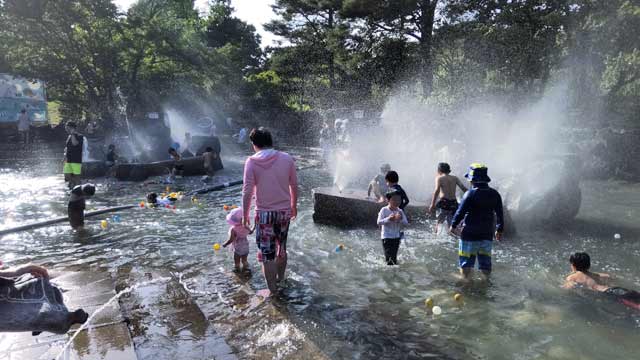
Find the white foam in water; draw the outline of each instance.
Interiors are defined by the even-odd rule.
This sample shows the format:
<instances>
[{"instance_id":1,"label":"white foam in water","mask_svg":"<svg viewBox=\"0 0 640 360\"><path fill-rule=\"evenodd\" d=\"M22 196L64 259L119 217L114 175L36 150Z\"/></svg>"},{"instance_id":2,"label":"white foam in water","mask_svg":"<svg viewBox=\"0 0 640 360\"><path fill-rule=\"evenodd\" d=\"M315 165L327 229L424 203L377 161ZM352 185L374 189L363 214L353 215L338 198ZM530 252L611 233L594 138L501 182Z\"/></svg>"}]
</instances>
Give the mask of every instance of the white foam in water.
<instances>
[{"instance_id":1,"label":"white foam in water","mask_svg":"<svg viewBox=\"0 0 640 360\"><path fill-rule=\"evenodd\" d=\"M258 339L257 344L260 348L266 346L273 347L277 347L277 353L275 359L280 359L293 351L298 350L293 341L299 341L304 339L304 335L291 324L282 322L274 327L269 327L265 328L263 333Z\"/></svg>"},{"instance_id":2,"label":"white foam in water","mask_svg":"<svg viewBox=\"0 0 640 360\"><path fill-rule=\"evenodd\" d=\"M66 359L70 356L66 351L71 344L75 339L83 330L87 329L89 325L94 318L111 304L124 294L129 293L136 289L140 287L150 285L159 282L165 282L171 279L167 277L158 278L133 285L120 291L99 308L92 313L89 317L85 323L83 323L69 340L63 347L59 354L56 356L55 360L60 360L64 354Z\"/></svg>"}]
</instances>

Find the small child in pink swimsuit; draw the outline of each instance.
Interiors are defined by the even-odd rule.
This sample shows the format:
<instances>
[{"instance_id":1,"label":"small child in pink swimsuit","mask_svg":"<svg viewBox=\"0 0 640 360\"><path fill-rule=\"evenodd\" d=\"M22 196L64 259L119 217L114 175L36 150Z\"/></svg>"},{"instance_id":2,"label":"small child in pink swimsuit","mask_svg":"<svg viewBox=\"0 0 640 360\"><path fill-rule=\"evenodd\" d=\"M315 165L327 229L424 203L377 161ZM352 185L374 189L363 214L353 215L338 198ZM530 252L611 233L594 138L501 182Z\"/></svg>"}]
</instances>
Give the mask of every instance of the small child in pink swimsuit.
<instances>
[{"instance_id":1,"label":"small child in pink swimsuit","mask_svg":"<svg viewBox=\"0 0 640 360\"><path fill-rule=\"evenodd\" d=\"M249 252L249 245L247 237L248 235L253 233L253 230L249 229L242 224L242 219L243 213L241 208L234 209L227 215L226 220L231 227L229 229L229 238L223 245L224 248L231 244L234 254L234 261L235 265L234 270L236 272L244 271L245 272L250 272L249 265L247 260ZM240 264L242 261L242 270Z\"/></svg>"}]
</instances>

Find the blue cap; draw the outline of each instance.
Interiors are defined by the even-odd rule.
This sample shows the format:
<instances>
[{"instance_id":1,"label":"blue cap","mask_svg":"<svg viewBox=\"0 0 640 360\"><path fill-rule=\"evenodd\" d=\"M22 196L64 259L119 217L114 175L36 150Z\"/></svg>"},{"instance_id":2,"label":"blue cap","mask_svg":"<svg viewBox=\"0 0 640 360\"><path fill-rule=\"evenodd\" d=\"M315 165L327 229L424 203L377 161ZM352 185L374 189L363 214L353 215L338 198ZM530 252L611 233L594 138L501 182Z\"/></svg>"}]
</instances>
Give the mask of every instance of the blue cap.
<instances>
[{"instance_id":1,"label":"blue cap","mask_svg":"<svg viewBox=\"0 0 640 360\"><path fill-rule=\"evenodd\" d=\"M488 168L484 164L478 163L474 163L470 165L469 170L465 176L469 181L477 183L487 183L491 181L490 177L488 175Z\"/></svg>"}]
</instances>

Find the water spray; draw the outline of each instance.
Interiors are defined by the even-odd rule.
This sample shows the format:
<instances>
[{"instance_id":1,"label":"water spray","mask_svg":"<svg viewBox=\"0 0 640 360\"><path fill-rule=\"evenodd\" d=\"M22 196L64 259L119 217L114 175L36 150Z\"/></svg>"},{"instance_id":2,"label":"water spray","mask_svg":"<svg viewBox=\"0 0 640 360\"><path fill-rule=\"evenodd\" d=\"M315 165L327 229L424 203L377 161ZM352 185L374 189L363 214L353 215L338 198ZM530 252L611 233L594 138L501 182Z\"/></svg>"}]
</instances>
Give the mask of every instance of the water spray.
<instances>
[{"instance_id":1,"label":"water spray","mask_svg":"<svg viewBox=\"0 0 640 360\"><path fill-rule=\"evenodd\" d=\"M56 357L55 360L60 360L63 355L67 354L67 349L75 339L83 330L87 329L93 319L115 301L119 299L123 295L131 292L136 289L140 287L149 285L160 282L166 282L172 279L168 277L161 277L155 279L143 282L126 288L120 291L111 298L104 304L92 313L86 321L79 327L71 338L67 342Z\"/></svg>"}]
</instances>

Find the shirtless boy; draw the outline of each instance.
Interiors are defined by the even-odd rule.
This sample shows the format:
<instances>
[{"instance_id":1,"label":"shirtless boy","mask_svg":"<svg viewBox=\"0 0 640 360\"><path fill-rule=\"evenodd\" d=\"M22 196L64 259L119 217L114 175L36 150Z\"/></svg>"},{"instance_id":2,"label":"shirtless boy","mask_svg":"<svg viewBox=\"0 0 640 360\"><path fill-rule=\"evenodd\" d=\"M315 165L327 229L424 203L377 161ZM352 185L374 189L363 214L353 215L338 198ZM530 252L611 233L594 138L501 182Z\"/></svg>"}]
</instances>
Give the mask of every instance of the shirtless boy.
<instances>
[{"instance_id":1,"label":"shirtless boy","mask_svg":"<svg viewBox=\"0 0 640 360\"><path fill-rule=\"evenodd\" d=\"M431 204L429 209L429 213L433 213L438 208L437 221L435 231L437 235L439 226L446 221L449 226L451 225L453 216L458 208L458 203L456 197L456 188L459 187L465 193L468 189L456 176L450 175L451 170L448 163L438 163L437 175L435 181L435 189L432 198Z\"/></svg>"},{"instance_id":2,"label":"shirtless boy","mask_svg":"<svg viewBox=\"0 0 640 360\"><path fill-rule=\"evenodd\" d=\"M611 296L621 303L629 307L640 310L640 294L639 292L619 287L614 287L609 285L610 275L605 273L598 273L590 272L590 258L588 254L584 252L578 252L570 256L569 261L571 265L572 273L566 277L563 287L569 289L577 287L581 287L606 294Z\"/></svg>"}]
</instances>

